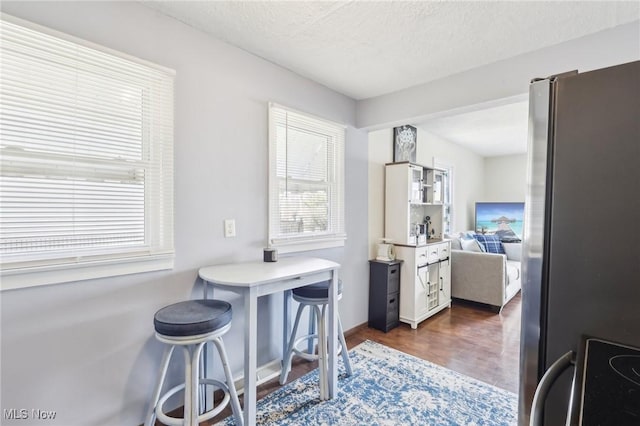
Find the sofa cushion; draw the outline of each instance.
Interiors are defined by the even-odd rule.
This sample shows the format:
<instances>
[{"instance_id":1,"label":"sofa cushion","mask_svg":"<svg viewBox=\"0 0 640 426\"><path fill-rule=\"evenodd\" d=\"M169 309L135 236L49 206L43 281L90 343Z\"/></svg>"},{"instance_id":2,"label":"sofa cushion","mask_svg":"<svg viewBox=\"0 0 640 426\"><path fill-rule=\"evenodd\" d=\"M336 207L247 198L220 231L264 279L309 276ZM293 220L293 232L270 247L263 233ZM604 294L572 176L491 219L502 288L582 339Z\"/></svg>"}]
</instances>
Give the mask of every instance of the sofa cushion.
<instances>
[{"instance_id":1,"label":"sofa cushion","mask_svg":"<svg viewBox=\"0 0 640 426\"><path fill-rule=\"evenodd\" d=\"M503 248L505 251L508 260L521 261L522 255L522 243L507 243L503 242Z\"/></svg>"},{"instance_id":2,"label":"sofa cushion","mask_svg":"<svg viewBox=\"0 0 640 426\"><path fill-rule=\"evenodd\" d=\"M473 239L462 239L461 242L462 249L466 251L480 252L484 252L484 250L482 246L477 240Z\"/></svg>"},{"instance_id":3,"label":"sofa cushion","mask_svg":"<svg viewBox=\"0 0 640 426\"><path fill-rule=\"evenodd\" d=\"M444 235L445 239L449 239L451 243L451 249L454 250L462 250L461 241L460 237L457 235L450 235L446 234Z\"/></svg>"},{"instance_id":4,"label":"sofa cushion","mask_svg":"<svg viewBox=\"0 0 640 426\"><path fill-rule=\"evenodd\" d=\"M486 252L492 253L505 254L505 252L499 237L496 235L492 235L474 234L474 238L481 244Z\"/></svg>"},{"instance_id":5,"label":"sofa cushion","mask_svg":"<svg viewBox=\"0 0 640 426\"><path fill-rule=\"evenodd\" d=\"M507 285L515 282L520 279L520 269L521 265L519 261L515 261L507 260L506 262L507 278Z\"/></svg>"}]
</instances>

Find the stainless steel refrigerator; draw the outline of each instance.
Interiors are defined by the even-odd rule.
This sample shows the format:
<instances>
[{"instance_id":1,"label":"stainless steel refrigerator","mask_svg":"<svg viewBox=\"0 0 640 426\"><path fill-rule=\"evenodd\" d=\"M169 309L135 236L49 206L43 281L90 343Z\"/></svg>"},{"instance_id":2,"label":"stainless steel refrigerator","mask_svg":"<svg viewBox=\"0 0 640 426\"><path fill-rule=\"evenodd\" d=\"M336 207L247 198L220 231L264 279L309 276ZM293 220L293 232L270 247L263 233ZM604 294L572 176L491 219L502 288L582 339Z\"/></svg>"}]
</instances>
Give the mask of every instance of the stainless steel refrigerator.
<instances>
[{"instance_id":1,"label":"stainless steel refrigerator","mask_svg":"<svg viewBox=\"0 0 640 426\"><path fill-rule=\"evenodd\" d=\"M583 395L586 374L585 335L619 344L623 347L640 348L640 61L582 73L576 71L533 81L530 86L528 171L523 246L522 316L519 411L519 425L529 424L534 393L542 377L552 364L568 352L573 352L576 365L566 369L549 389L541 419L545 425L564 425L573 388L573 402L594 412L602 412L605 420L594 421L576 416L575 405L571 424L640 424L640 375L635 380L632 374L640 374L640 357L625 355L627 361L636 362L629 375L620 379L622 390L610 391L599 385L595 386L599 394L589 399Z\"/></svg>"}]
</instances>

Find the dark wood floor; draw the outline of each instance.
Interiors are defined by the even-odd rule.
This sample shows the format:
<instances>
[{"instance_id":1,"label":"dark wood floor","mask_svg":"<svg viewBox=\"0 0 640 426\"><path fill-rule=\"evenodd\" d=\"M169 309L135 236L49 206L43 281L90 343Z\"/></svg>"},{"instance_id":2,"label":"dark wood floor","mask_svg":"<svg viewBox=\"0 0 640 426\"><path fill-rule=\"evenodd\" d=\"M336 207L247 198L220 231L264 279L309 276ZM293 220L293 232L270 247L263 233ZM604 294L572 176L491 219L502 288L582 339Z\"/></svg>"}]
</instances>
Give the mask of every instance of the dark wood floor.
<instances>
[{"instance_id":1,"label":"dark wood floor","mask_svg":"<svg viewBox=\"0 0 640 426\"><path fill-rule=\"evenodd\" d=\"M500 314L463 302L454 302L451 309L446 310L424 321L413 331L409 325L403 324L387 333L364 327L347 336L347 344L350 348L367 339L399 350L515 393L518 393L519 368L520 312L521 298L518 294L514 299L507 304Z\"/></svg>"},{"instance_id":2,"label":"dark wood floor","mask_svg":"<svg viewBox=\"0 0 640 426\"><path fill-rule=\"evenodd\" d=\"M521 296L517 295L513 300L506 305L500 314L496 314L484 308L461 302L454 302L451 309L447 309L424 321L414 330L405 323L386 333L362 325L346 332L347 347L352 348L366 340L374 341L426 360L515 393L518 393L519 365L519 347ZM317 362L307 362L299 359L294 362L288 380L292 381L317 367ZM276 378L260 386L257 393L259 399L281 387ZM229 407L224 412L205 425L211 425L230 414Z\"/></svg>"}]
</instances>

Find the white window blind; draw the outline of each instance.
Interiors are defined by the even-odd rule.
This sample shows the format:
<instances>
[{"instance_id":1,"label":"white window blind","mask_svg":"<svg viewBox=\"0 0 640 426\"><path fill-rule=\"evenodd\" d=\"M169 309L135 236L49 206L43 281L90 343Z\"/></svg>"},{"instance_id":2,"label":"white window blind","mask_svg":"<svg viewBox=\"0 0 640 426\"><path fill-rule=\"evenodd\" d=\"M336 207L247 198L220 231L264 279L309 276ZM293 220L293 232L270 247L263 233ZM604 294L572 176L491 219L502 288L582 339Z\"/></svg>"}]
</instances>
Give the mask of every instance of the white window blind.
<instances>
[{"instance_id":1,"label":"white window blind","mask_svg":"<svg viewBox=\"0 0 640 426\"><path fill-rule=\"evenodd\" d=\"M2 256L3 290L7 278L21 273L98 263L104 266L105 261L165 259L156 266L145 265L141 270L160 269L173 266L173 72L60 34L3 15L0 29L2 64L0 79L0 252ZM84 274L66 274L69 279L53 278L57 282L96 276L86 270ZM99 275L118 275L117 268L110 268L111 272ZM47 283L41 274L36 283ZM127 272L139 272L135 267Z\"/></svg>"},{"instance_id":2,"label":"white window blind","mask_svg":"<svg viewBox=\"0 0 640 426\"><path fill-rule=\"evenodd\" d=\"M269 104L269 241L271 246L281 248L284 252L338 246L343 245L346 238L344 220L344 160L345 126L314 117L274 104Z\"/></svg>"}]
</instances>

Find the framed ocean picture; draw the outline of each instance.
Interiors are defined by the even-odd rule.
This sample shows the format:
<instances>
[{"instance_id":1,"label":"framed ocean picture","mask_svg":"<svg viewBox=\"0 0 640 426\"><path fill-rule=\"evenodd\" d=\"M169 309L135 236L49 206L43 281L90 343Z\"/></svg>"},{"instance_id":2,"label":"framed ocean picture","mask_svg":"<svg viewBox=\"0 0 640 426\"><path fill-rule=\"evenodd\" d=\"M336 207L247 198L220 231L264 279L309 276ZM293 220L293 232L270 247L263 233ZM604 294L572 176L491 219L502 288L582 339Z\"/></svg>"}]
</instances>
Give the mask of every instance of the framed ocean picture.
<instances>
[{"instance_id":1,"label":"framed ocean picture","mask_svg":"<svg viewBox=\"0 0 640 426\"><path fill-rule=\"evenodd\" d=\"M522 240L523 234L524 209L525 205L524 202L476 202L475 207L475 230L477 233L498 235L502 241L515 241Z\"/></svg>"}]
</instances>

